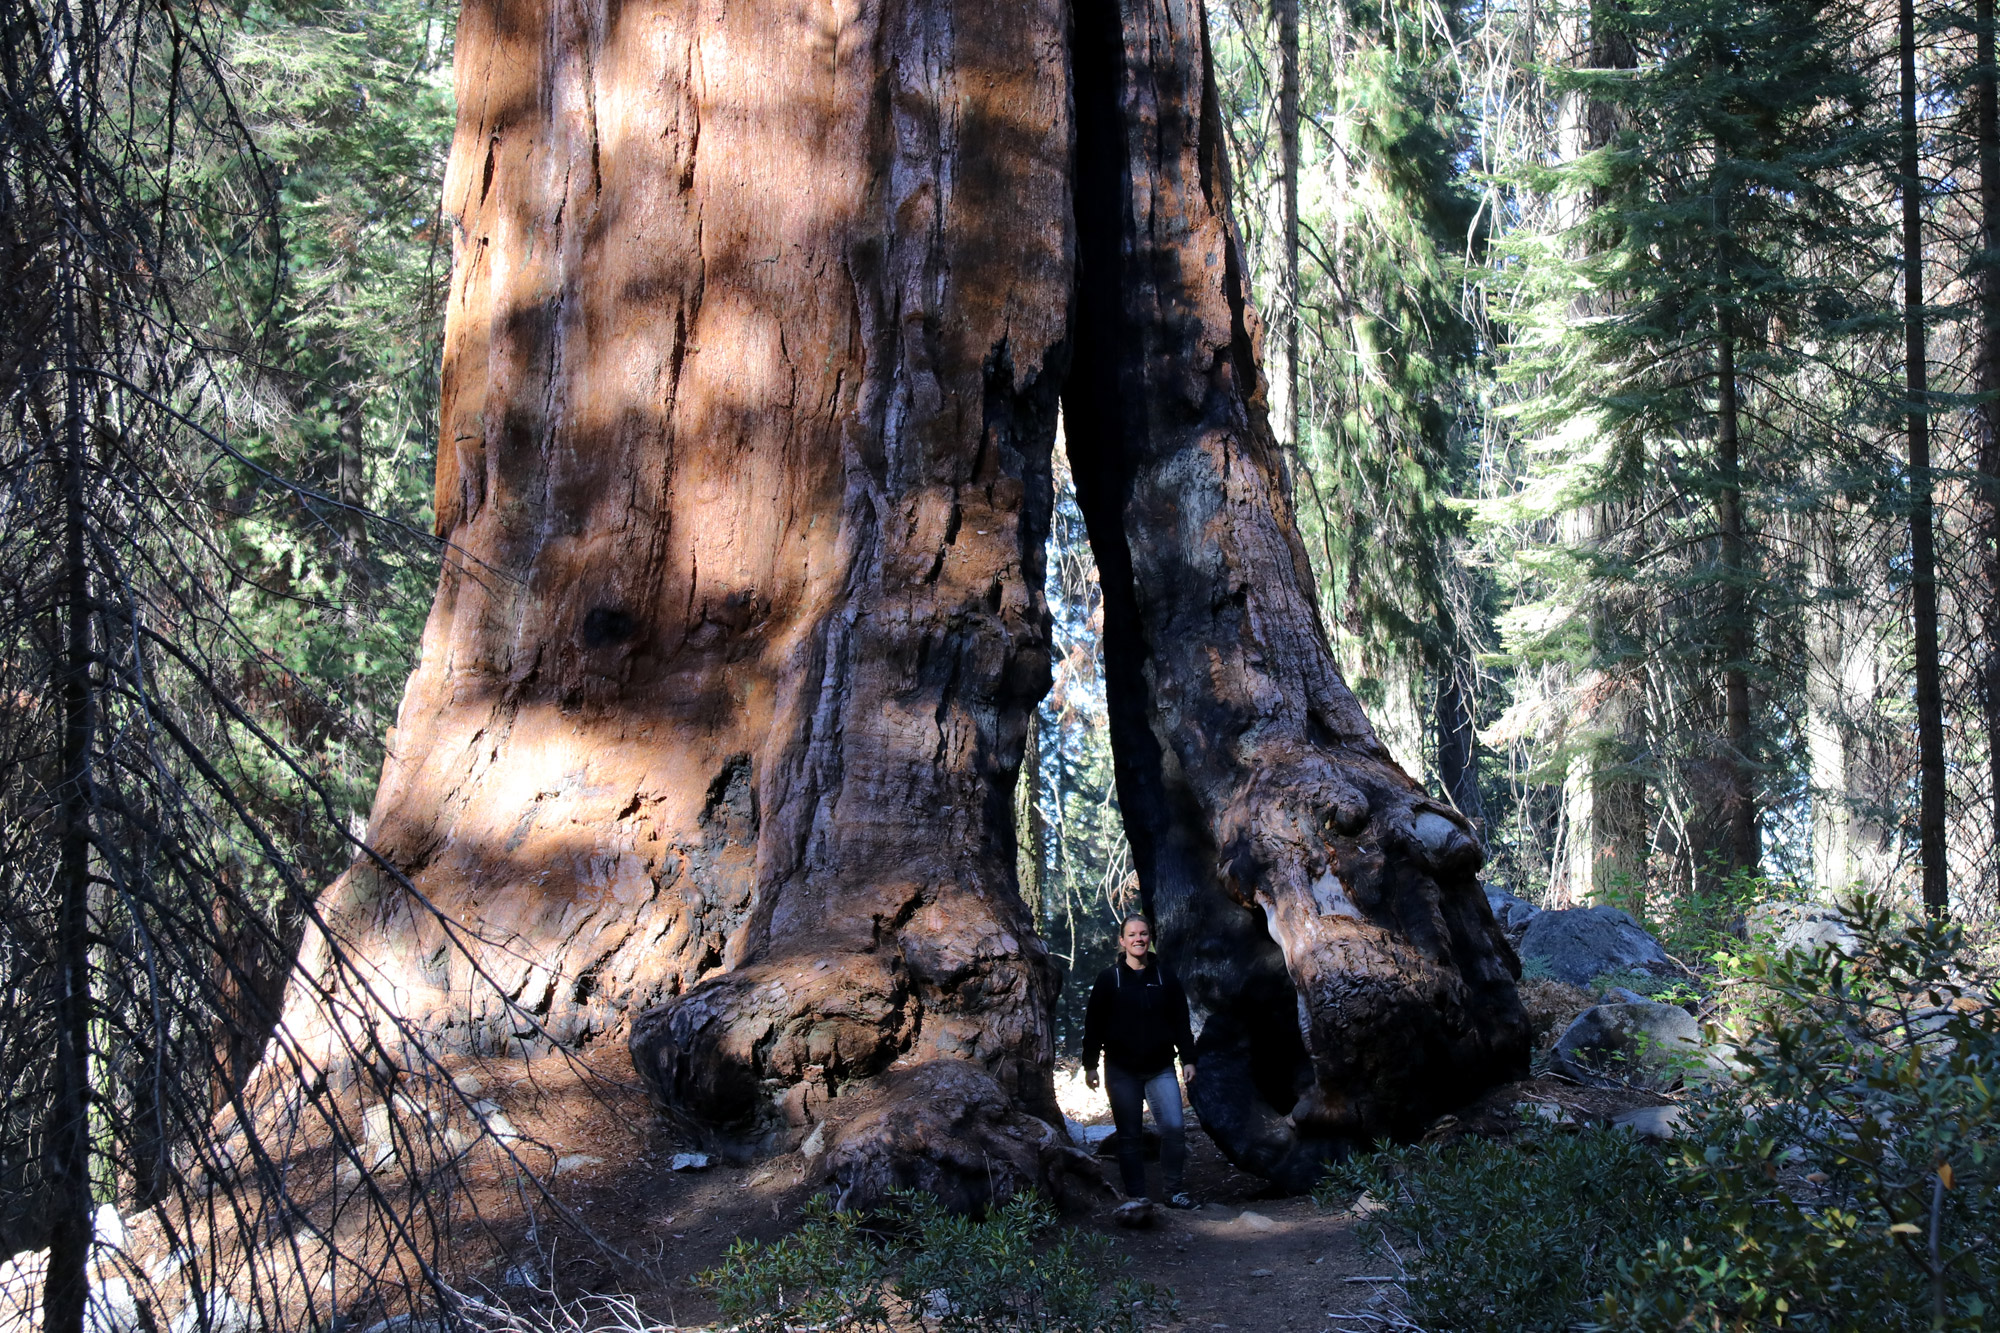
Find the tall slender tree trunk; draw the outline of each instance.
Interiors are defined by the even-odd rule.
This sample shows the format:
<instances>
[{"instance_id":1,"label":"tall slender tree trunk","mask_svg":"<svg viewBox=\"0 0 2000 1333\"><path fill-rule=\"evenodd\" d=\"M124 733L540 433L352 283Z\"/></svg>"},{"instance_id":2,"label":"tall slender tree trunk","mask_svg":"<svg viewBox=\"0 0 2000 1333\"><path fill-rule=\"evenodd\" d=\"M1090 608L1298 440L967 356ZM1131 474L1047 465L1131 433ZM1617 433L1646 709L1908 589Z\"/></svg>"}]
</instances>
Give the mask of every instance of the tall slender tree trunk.
<instances>
[{"instance_id":1,"label":"tall slender tree trunk","mask_svg":"<svg viewBox=\"0 0 2000 1333\"><path fill-rule=\"evenodd\" d=\"M1813 866L1816 885L1835 895L1888 883L1897 859L1894 811L1900 782L1890 752L1901 725L1885 721L1884 705L1898 696L1899 617L1887 617L1880 609L1889 599L1888 574L1879 557L1883 542L1895 539L1859 514L1838 506L1803 523L1802 541L1811 553L1815 589L1824 591L1807 610L1805 638L1806 737L1813 797Z\"/></svg>"},{"instance_id":2,"label":"tall slender tree trunk","mask_svg":"<svg viewBox=\"0 0 2000 1333\"><path fill-rule=\"evenodd\" d=\"M66 245L59 273L63 347L74 363L56 373L63 386L63 453L54 472L61 478L63 589L56 620L61 645L54 659L55 692L61 703L60 784L55 793L57 814L56 1031L54 1099L44 1150L49 1206L49 1261L42 1297L43 1328L49 1333L82 1333L86 1312L93 1204L90 1173L90 1029L92 1013L89 967L92 816L95 776L92 762L96 704L92 654L93 594L87 545L89 428L83 374L73 367L87 364L83 303L85 286L74 251Z\"/></svg>"},{"instance_id":3,"label":"tall slender tree trunk","mask_svg":"<svg viewBox=\"0 0 2000 1333\"><path fill-rule=\"evenodd\" d=\"M1441 654L1436 691L1434 700L1438 779L1452 803L1476 828L1483 827L1484 817L1477 758L1477 734L1470 693L1466 688L1459 666L1450 654Z\"/></svg>"},{"instance_id":4,"label":"tall slender tree trunk","mask_svg":"<svg viewBox=\"0 0 2000 1333\"><path fill-rule=\"evenodd\" d=\"M1280 72L1279 121L1283 223L1280 308L1284 322L1284 418L1280 426L1284 443L1296 453L1302 419L1300 401L1300 363L1299 166L1299 0L1272 0L1278 34Z\"/></svg>"},{"instance_id":5,"label":"tall slender tree trunk","mask_svg":"<svg viewBox=\"0 0 2000 1333\"><path fill-rule=\"evenodd\" d=\"M1718 454L1720 487L1717 502L1723 584L1724 767L1726 780L1723 803L1728 868L1756 873L1760 855L1749 667L1753 642L1746 533L1743 509L1739 406L1733 321L1726 310L1721 313L1718 346Z\"/></svg>"},{"instance_id":6,"label":"tall slender tree trunk","mask_svg":"<svg viewBox=\"0 0 2000 1333\"><path fill-rule=\"evenodd\" d=\"M2000 72L1996 68L1994 0L1977 0L1975 7L1976 49L1976 133L1979 167L1981 253L1977 261L1978 325L1975 366L1978 489L1974 496L1976 533L1981 554L1982 592L1981 618L1983 702L1996 867L2000 865Z\"/></svg>"},{"instance_id":7,"label":"tall slender tree trunk","mask_svg":"<svg viewBox=\"0 0 2000 1333\"><path fill-rule=\"evenodd\" d=\"M1900 186L1902 205L1908 453L1911 493L1912 593L1919 759L1919 833L1923 899L1927 913L1942 916L1948 908L1945 830L1946 779L1943 736L1931 466L1928 421L1927 353L1923 289L1922 195L1916 106L1915 21L1913 0L1899 3L1900 105Z\"/></svg>"},{"instance_id":8,"label":"tall slender tree trunk","mask_svg":"<svg viewBox=\"0 0 2000 1333\"><path fill-rule=\"evenodd\" d=\"M1058 1191L1082 1161L1053 1128L1052 969L1017 889L1016 785L1031 711L1050 681L1043 567L1059 389L1107 600L1105 651L1121 802L1164 943L1206 1009L1197 1098L1207 1126L1236 1158L1298 1185L1339 1138L1418 1129L1431 1113L1525 1067L1527 1045L1510 954L1477 887L1478 843L1385 758L1321 641L1270 430L1232 235L1200 6L1035 3L911 0L827 12L717 0L598 7L476 0L462 12L458 48L460 127L446 189L459 238L447 338L437 514L452 549L377 797L370 840L403 875L352 872L327 903L408 1014L447 1041L510 1050L525 1016L570 1044L622 1037L657 1100L747 1152L776 1150L826 1127L813 1168L856 1207L914 1185L968 1209L1028 1184Z\"/></svg>"},{"instance_id":9,"label":"tall slender tree trunk","mask_svg":"<svg viewBox=\"0 0 2000 1333\"><path fill-rule=\"evenodd\" d=\"M1613 645L1628 642L1603 590L1592 589L1586 606L1596 663L1578 675L1573 687L1573 752L1564 783L1565 840L1559 881L1572 897L1629 903L1644 892L1650 841L1646 783L1633 773L1646 748L1639 676ZM1597 0L1582 16L1589 28L1577 42L1579 63L1593 69L1632 69L1637 63L1631 41L1609 19L1618 7L1614 0ZM1561 135L1563 156L1573 159L1611 144L1619 129L1614 108L1606 102L1575 96L1565 107ZM1610 495L1582 505L1565 519L1566 540L1595 553L1619 539L1622 506ZM1578 320L1604 313L1604 299L1580 296L1574 307Z\"/></svg>"}]
</instances>

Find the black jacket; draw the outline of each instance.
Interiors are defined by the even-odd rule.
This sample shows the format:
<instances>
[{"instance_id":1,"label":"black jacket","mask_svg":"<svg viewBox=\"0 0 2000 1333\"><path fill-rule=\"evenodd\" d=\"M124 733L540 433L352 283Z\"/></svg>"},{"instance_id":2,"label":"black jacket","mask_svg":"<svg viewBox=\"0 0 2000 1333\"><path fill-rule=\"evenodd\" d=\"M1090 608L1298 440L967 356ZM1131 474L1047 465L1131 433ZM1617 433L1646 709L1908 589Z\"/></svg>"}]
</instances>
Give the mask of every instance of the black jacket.
<instances>
[{"instance_id":1,"label":"black jacket","mask_svg":"<svg viewBox=\"0 0 2000 1333\"><path fill-rule=\"evenodd\" d=\"M1095 1068L1100 1050L1108 1062L1130 1074L1150 1076L1170 1067L1177 1053L1184 1062L1194 1058L1187 998L1179 980L1162 964L1155 962L1142 971L1134 971L1121 960L1098 976L1086 1010L1083 1060L1086 1068Z\"/></svg>"}]
</instances>

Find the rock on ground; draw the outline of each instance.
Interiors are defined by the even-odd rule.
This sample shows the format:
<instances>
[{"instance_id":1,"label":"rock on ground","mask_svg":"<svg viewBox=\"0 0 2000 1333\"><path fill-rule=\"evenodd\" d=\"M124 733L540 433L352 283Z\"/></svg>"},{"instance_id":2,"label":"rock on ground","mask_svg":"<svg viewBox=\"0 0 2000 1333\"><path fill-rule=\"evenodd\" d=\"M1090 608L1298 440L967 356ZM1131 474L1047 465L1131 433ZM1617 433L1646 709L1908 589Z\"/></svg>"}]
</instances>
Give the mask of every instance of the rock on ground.
<instances>
[{"instance_id":1,"label":"rock on ground","mask_svg":"<svg viewBox=\"0 0 2000 1333\"><path fill-rule=\"evenodd\" d=\"M1788 902L1759 904L1750 909L1745 918L1745 932L1752 941L1767 941L1774 952L1814 952L1830 948L1850 956L1859 948L1859 939L1834 908L1819 904Z\"/></svg>"},{"instance_id":2,"label":"rock on ground","mask_svg":"<svg viewBox=\"0 0 2000 1333\"><path fill-rule=\"evenodd\" d=\"M1512 942L1518 947L1523 934L1534 919L1542 914L1542 908L1497 886L1489 884L1484 886L1485 895L1496 920Z\"/></svg>"},{"instance_id":3,"label":"rock on ground","mask_svg":"<svg viewBox=\"0 0 2000 1333\"><path fill-rule=\"evenodd\" d=\"M1658 976L1678 975L1681 971L1658 942L1627 913L1610 905L1539 912L1526 927L1519 950L1523 966L1532 969L1538 965L1552 977L1574 986L1587 986L1602 974L1635 970Z\"/></svg>"},{"instance_id":4,"label":"rock on ground","mask_svg":"<svg viewBox=\"0 0 2000 1333\"><path fill-rule=\"evenodd\" d=\"M1550 1071L1592 1087L1632 1087L1665 1092L1693 1065L1705 1063L1699 1027L1689 1013L1676 1006L1649 1002L1598 1005L1579 1015L1557 1042L1550 1063Z\"/></svg>"}]
</instances>

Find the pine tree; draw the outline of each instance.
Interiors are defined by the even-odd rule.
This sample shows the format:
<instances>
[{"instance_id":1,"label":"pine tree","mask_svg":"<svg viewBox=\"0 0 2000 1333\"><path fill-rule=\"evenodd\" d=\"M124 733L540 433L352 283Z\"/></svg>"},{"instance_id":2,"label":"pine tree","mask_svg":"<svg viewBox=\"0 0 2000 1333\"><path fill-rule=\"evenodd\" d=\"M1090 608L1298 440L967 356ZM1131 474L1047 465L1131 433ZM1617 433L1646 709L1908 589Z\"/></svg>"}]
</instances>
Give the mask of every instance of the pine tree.
<instances>
[{"instance_id":1,"label":"pine tree","mask_svg":"<svg viewBox=\"0 0 2000 1333\"><path fill-rule=\"evenodd\" d=\"M1637 70L1574 70L1560 84L1614 110L1621 127L1604 147L1563 168L1529 170L1530 188L1575 193L1583 204L1569 233L1515 247L1522 269L1514 374L1544 386L1524 415L1567 459L1555 490L1567 505L1615 502L1623 512L1655 514L1649 527L1629 522L1622 540L1582 554L1584 578L1647 589L1635 605L1667 622L1651 633L1637 619L1588 629L1587 654L1628 637L1714 683L1721 707L1705 702L1698 683L1679 706L1704 721L1680 741L1682 778L1693 806L1691 856L1753 873L1761 861L1759 818L1775 757L1775 724L1759 698L1775 671L1760 633L1784 600L1767 559L1760 527L1773 486L1799 451L1797 377L1832 344L1881 324L1857 274L1875 270L1878 227L1854 206L1846 186L1877 149L1865 83L1854 62L1856 15L1832 5L1784 0L1746 6L1667 0L1599 13L1636 51ZM1587 293L1605 312L1577 322L1577 301Z\"/></svg>"}]
</instances>

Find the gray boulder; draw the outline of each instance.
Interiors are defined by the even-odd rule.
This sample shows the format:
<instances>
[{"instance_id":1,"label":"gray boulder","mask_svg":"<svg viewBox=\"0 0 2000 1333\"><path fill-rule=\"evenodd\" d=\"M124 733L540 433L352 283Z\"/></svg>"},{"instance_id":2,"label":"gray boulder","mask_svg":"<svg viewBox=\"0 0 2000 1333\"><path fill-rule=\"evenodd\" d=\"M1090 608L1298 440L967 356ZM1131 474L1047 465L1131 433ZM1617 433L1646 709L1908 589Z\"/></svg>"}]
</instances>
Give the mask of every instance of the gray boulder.
<instances>
[{"instance_id":1,"label":"gray boulder","mask_svg":"<svg viewBox=\"0 0 2000 1333\"><path fill-rule=\"evenodd\" d=\"M168 1322L167 1333L255 1333L259 1323L251 1310L226 1292L210 1290L204 1293L199 1301L192 1300Z\"/></svg>"},{"instance_id":2,"label":"gray boulder","mask_svg":"<svg viewBox=\"0 0 2000 1333\"><path fill-rule=\"evenodd\" d=\"M1542 909L1502 888L1489 884L1484 889L1487 900L1499 925L1512 942L1518 942L1532 920L1542 913Z\"/></svg>"},{"instance_id":3,"label":"gray boulder","mask_svg":"<svg viewBox=\"0 0 2000 1333\"><path fill-rule=\"evenodd\" d=\"M1148 1199L1133 1199L1122 1203L1113 1211L1113 1219L1119 1226L1134 1229L1144 1229L1150 1227L1156 1218L1153 1204Z\"/></svg>"},{"instance_id":4,"label":"gray boulder","mask_svg":"<svg viewBox=\"0 0 2000 1333\"><path fill-rule=\"evenodd\" d=\"M130 1285L123 1277L93 1277L86 1307L85 1326L87 1333L140 1333L146 1324Z\"/></svg>"},{"instance_id":5,"label":"gray boulder","mask_svg":"<svg viewBox=\"0 0 2000 1333\"><path fill-rule=\"evenodd\" d=\"M1624 1129L1642 1138L1657 1141L1671 1141L1679 1136L1684 1118L1683 1108L1677 1106L1650 1106L1631 1109L1611 1116L1609 1122L1611 1127Z\"/></svg>"},{"instance_id":6,"label":"gray boulder","mask_svg":"<svg viewBox=\"0 0 2000 1333\"><path fill-rule=\"evenodd\" d=\"M1860 941L1835 908L1818 904L1778 902L1762 904L1750 909L1745 918L1745 932L1751 940L1768 943L1775 953L1798 952L1814 953L1828 948L1850 956L1858 949Z\"/></svg>"},{"instance_id":7,"label":"gray boulder","mask_svg":"<svg viewBox=\"0 0 2000 1333\"><path fill-rule=\"evenodd\" d=\"M1638 1088L1664 1092L1673 1086L1691 1067L1706 1067L1708 1060L1702 1046L1700 1029L1694 1018L1677 1006L1648 1002L1598 1005L1581 1013L1559 1039L1550 1057L1550 1071L1587 1086Z\"/></svg>"},{"instance_id":8,"label":"gray boulder","mask_svg":"<svg viewBox=\"0 0 2000 1333\"><path fill-rule=\"evenodd\" d=\"M1577 987L1587 987L1601 974L1636 970L1656 976L1673 976L1681 973L1659 943L1627 913L1610 905L1539 912L1529 921L1518 948L1524 967L1540 969L1556 979Z\"/></svg>"}]
</instances>

